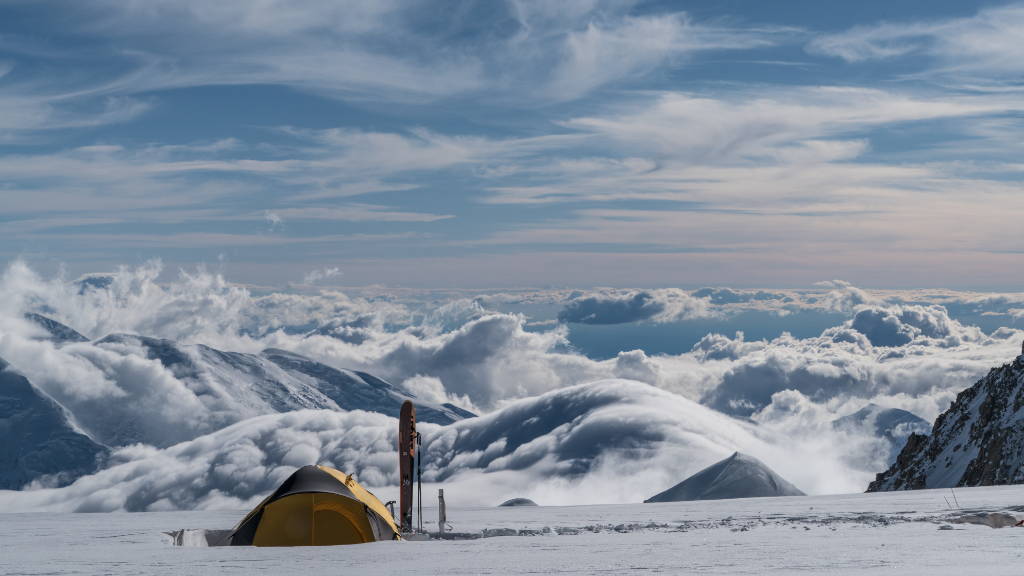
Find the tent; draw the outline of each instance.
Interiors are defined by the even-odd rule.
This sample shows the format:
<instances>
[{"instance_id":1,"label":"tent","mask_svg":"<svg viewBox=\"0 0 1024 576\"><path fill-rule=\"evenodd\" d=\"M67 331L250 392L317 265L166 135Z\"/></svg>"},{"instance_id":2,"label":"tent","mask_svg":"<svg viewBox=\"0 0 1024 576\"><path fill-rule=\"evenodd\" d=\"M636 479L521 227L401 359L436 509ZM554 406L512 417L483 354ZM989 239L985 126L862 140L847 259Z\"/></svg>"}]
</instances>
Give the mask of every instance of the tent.
<instances>
[{"instance_id":1,"label":"tent","mask_svg":"<svg viewBox=\"0 0 1024 576\"><path fill-rule=\"evenodd\" d=\"M399 531L386 507L371 493L360 485L352 476L325 466L304 466L285 480L277 490L264 500L235 527L230 536L230 545L283 546L336 545L399 539Z\"/></svg>"}]
</instances>

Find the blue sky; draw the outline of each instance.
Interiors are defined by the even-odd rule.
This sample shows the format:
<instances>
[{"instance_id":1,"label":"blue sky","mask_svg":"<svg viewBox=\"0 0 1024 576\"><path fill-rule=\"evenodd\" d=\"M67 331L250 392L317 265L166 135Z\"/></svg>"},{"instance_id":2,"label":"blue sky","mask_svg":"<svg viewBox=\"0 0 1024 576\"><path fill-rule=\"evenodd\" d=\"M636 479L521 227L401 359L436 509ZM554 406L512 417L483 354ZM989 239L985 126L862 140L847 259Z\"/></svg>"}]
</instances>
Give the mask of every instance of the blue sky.
<instances>
[{"instance_id":1,"label":"blue sky","mask_svg":"<svg viewBox=\"0 0 1024 576\"><path fill-rule=\"evenodd\" d=\"M527 286L799 286L835 277L877 287L1017 288L1024 277L1021 191L1024 95L1024 2L743 2L508 1L396 2L166 1L14 2L0 2L0 255L75 274L160 258L171 268L207 265L237 281L272 287L317 280L325 284L488 287Z\"/></svg>"}]
</instances>

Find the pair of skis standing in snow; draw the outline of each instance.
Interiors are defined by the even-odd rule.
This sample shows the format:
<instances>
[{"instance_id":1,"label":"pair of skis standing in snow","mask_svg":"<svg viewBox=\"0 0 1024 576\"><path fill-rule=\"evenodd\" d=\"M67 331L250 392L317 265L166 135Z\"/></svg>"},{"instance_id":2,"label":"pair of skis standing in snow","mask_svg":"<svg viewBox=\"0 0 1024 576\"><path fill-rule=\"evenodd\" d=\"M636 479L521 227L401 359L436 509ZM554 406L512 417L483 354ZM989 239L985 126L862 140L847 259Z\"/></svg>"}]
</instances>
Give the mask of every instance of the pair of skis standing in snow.
<instances>
[{"instance_id":1,"label":"pair of skis standing in snow","mask_svg":"<svg viewBox=\"0 0 1024 576\"><path fill-rule=\"evenodd\" d=\"M415 531L422 533L422 496L420 455L419 450L421 437L416 431L415 407L411 401L406 400L400 410L398 443L400 464L399 470L400 474L399 523L402 534L414 533L412 512L413 498L413 476L415 471L416 482L418 491L416 500L419 504L417 515L419 525Z\"/></svg>"}]
</instances>

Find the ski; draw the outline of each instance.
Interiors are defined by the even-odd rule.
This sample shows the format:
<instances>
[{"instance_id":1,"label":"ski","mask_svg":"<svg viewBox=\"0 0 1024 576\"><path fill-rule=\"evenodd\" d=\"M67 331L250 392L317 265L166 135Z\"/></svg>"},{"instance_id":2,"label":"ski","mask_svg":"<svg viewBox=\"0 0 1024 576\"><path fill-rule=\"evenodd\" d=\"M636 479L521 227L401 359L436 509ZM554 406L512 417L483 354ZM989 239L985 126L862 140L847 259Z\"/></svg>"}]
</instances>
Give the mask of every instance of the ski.
<instances>
[{"instance_id":1,"label":"ski","mask_svg":"<svg viewBox=\"0 0 1024 576\"><path fill-rule=\"evenodd\" d=\"M400 528L403 533L412 532L413 476L415 461L417 434L416 436L415 407L411 401L407 400L402 404L400 413L398 441L399 445L400 497Z\"/></svg>"}]
</instances>

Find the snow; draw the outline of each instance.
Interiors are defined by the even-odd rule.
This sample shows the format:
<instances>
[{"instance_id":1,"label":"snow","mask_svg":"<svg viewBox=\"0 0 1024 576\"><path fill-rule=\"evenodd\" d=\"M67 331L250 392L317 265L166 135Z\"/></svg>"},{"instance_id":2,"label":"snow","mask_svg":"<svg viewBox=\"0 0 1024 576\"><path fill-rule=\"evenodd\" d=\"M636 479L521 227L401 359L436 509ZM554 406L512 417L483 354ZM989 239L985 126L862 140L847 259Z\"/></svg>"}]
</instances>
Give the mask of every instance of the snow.
<instances>
[{"instance_id":1,"label":"snow","mask_svg":"<svg viewBox=\"0 0 1024 576\"><path fill-rule=\"evenodd\" d=\"M1024 555L1024 530L1010 527L997 529L973 521L1023 517L1024 486L956 489L957 500L964 510L949 509L950 490L641 504L491 508L448 508L448 517L455 533L475 539L392 542L325 548L267 548L174 546L166 533L179 529L224 529L240 520L245 511L165 512L101 514L0 514L0 574L308 574L314 572L376 574L614 574L635 571L716 574L942 574L1017 574ZM435 528L436 509L424 508L427 529ZM183 542L202 544L195 531Z\"/></svg>"},{"instance_id":2,"label":"snow","mask_svg":"<svg viewBox=\"0 0 1024 576\"><path fill-rule=\"evenodd\" d=\"M676 485L650 498L646 502L662 502L759 497L802 496L804 493L777 474L756 458L736 452L731 456L704 469Z\"/></svg>"},{"instance_id":3,"label":"snow","mask_svg":"<svg viewBox=\"0 0 1024 576\"><path fill-rule=\"evenodd\" d=\"M61 344L71 342L85 342L89 339L70 327L48 317L35 313L30 312L24 315L26 319L34 323L45 330L48 335L48 339Z\"/></svg>"}]
</instances>

